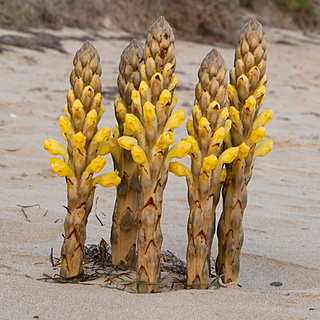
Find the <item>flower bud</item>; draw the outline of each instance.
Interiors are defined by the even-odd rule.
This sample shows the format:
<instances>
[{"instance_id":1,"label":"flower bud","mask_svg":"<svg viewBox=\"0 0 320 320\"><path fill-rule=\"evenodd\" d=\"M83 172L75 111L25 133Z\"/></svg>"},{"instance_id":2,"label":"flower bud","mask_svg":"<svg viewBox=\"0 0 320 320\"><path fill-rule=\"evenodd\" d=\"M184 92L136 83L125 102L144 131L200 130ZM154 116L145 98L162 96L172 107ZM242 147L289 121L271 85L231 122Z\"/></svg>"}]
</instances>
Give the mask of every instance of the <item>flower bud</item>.
<instances>
[{"instance_id":1,"label":"flower bud","mask_svg":"<svg viewBox=\"0 0 320 320\"><path fill-rule=\"evenodd\" d=\"M121 179L119 176L119 172L116 170L115 172L107 173L100 175L94 179L93 180L93 185L99 184L104 187L110 187L119 185L121 181Z\"/></svg>"},{"instance_id":2,"label":"flower bud","mask_svg":"<svg viewBox=\"0 0 320 320\"><path fill-rule=\"evenodd\" d=\"M132 135L138 131L144 131L144 129L139 119L133 114L126 114L125 118L124 129L126 135Z\"/></svg>"},{"instance_id":3,"label":"flower bud","mask_svg":"<svg viewBox=\"0 0 320 320\"><path fill-rule=\"evenodd\" d=\"M117 140L120 146L121 147L127 150L131 150L133 146L139 145L136 139L132 137L127 136L123 136L117 139Z\"/></svg>"},{"instance_id":4,"label":"flower bud","mask_svg":"<svg viewBox=\"0 0 320 320\"><path fill-rule=\"evenodd\" d=\"M272 150L273 146L273 142L270 140L266 140L257 146L254 151L254 158L259 157L263 157L269 153Z\"/></svg>"},{"instance_id":5,"label":"flower bud","mask_svg":"<svg viewBox=\"0 0 320 320\"><path fill-rule=\"evenodd\" d=\"M191 147L191 143L185 140L182 140L171 148L168 153L166 159L166 161L169 161L174 158L182 158L186 156L190 151Z\"/></svg>"},{"instance_id":6,"label":"flower bud","mask_svg":"<svg viewBox=\"0 0 320 320\"><path fill-rule=\"evenodd\" d=\"M59 159L54 157L50 159L51 168L58 176L62 177L66 177L70 178L74 176L74 174L71 168L64 162Z\"/></svg>"},{"instance_id":7,"label":"flower bud","mask_svg":"<svg viewBox=\"0 0 320 320\"><path fill-rule=\"evenodd\" d=\"M89 173L89 174L94 172L97 173L101 171L105 165L106 164L106 160L101 156L97 156L99 157L94 158L87 167L85 171Z\"/></svg>"},{"instance_id":8,"label":"flower bud","mask_svg":"<svg viewBox=\"0 0 320 320\"><path fill-rule=\"evenodd\" d=\"M194 132L193 121L190 119L188 119L186 125L187 131L190 136L194 136L195 133Z\"/></svg>"},{"instance_id":9,"label":"flower bud","mask_svg":"<svg viewBox=\"0 0 320 320\"><path fill-rule=\"evenodd\" d=\"M251 112L255 109L256 103L256 98L255 100L254 96L251 95L245 102L245 104L246 108L250 110Z\"/></svg>"},{"instance_id":10,"label":"flower bud","mask_svg":"<svg viewBox=\"0 0 320 320\"><path fill-rule=\"evenodd\" d=\"M133 159L137 164L144 165L148 163L148 160L144 151L140 146L136 145L137 146L133 146L131 150L131 154Z\"/></svg>"},{"instance_id":11,"label":"flower bud","mask_svg":"<svg viewBox=\"0 0 320 320\"><path fill-rule=\"evenodd\" d=\"M67 103L64 107L64 112L66 117L70 120L71 118L71 116L68 109L68 105Z\"/></svg>"},{"instance_id":12,"label":"flower bud","mask_svg":"<svg viewBox=\"0 0 320 320\"><path fill-rule=\"evenodd\" d=\"M240 121L239 111L234 107L232 105L229 109L229 115L230 119L233 123L238 124Z\"/></svg>"},{"instance_id":13,"label":"flower bud","mask_svg":"<svg viewBox=\"0 0 320 320\"><path fill-rule=\"evenodd\" d=\"M103 127L95 134L92 140L98 143L103 143L107 141L110 136L111 132L110 128L106 127Z\"/></svg>"},{"instance_id":14,"label":"flower bud","mask_svg":"<svg viewBox=\"0 0 320 320\"><path fill-rule=\"evenodd\" d=\"M185 176L187 177L191 177L192 175L190 171L187 167L182 164L178 162L171 162L169 166L169 171L176 175L176 176L180 177Z\"/></svg>"},{"instance_id":15,"label":"flower bud","mask_svg":"<svg viewBox=\"0 0 320 320\"><path fill-rule=\"evenodd\" d=\"M193 109L192 113L194 120L195 118L198 122L202 116L202 114L200 106L196 104Z\"/></svg>"},{"instance_id":16,"label":"flower bud","mask_svg":"<svg viewBox=\"0 0 320 320\"><path fill-rule=\"evenodd\" d=\"M66 140L66 134L70 133L73 134L74 132L74 127L71 121L66 117L61 116L59 119L59 124L63 138Z\"/></svg>"},{"instance_id":17,"label":"flower bud","mask_svg":"<svg viewBox=\"0 0 320 320\"><path fill-rule=\"evenodd\" d=\"M156 115L155 111L155 107L151 102L147 101L144 105L143 107L143 111L144 119L153 119Z\"/></svg>"},{"instance_id":18,"label":"flower bud","mask_svg":"<svg viewBox=\"0 0 320 320\"><path fill-rule=\"evenodd\" d=\"M239 159L241 159L242 160L246 158L250 149L250 148L245 142L241 142L243 143L238 146L239 150L238 155Z\"/></svg>"},{"instance_id":19,"label":"flower bud","mask_svg":"<svg viewBox=\"0 0 320 320\"><path fill-rule=\"evenodd\" d=\"M114 125L112 132L113 132L113 137L116 139L120 138L119 137L119 129L117 125Z\"/></svg>"},{"instance_id":20,"label":"flower bud","mask_svg":"<svg viewBox=\"0 0 320 320\"><path fill-rule=\"evenodd\" d=\"M171 93L166 89L164 89L161 93L159 97L159 101L162 108L163 107L169 104L171 100Z\"/></svg>"},{"instance_id":21,"label":"flower bud","mask_svg":"<svg viewBox=\"0 0 320 320\"><path fill-rule=\"evenodd\" d=\"M202 131L200 130L205 130L207 132L211 131L210 130L210 123L206 117L202 117L199 121L199 130Z\"/></svg>"},{"instance_id":22,"label":"flower bud","mask_svg":"<svg viewBox=\"0 0 320 320\"><path fill-rule=\"evenodd\" d=\"M142 112L141 101L140 94L138 90L133 90L131 94L132 103L132 107L136 110L137 110L140 115Z\"/></svg>"},{"instance_id":23,"label":"flower bud","mask_svg":"<svg viewBox=\"0 0 320 320\"><path fill-rule=\"evenodd\" d=\"M225 134L225 129L223 127L219 127L214 133L213 138L213 140L215 143L219 143L223 141Z\"/></svg>"},{"instance_id":24,"label":"flower bud","mask_svg":"<svg viewBox=\"0 0 320 320\"><path fill-rule=\"evenodd\" d=\"M65 161L66 162L67 162L68 156L68 152L66 148L60 143L57 141L53 139L49 139L44 141L44 147L47 151L53 155L62 155Z\"/></svg>"},{"instance_id":25,"label":"flower bud","mask_svg":"<svg viewBox=\"0 0 320 320\"><path fill-rule=\"evenodd\" d=\"M203 161L203 168L205 171L209 171L213 170L216 166L218 162L217 158L215 157L217 156L211 155L206 157L205 157Z\"/></svg>"},{"instance_id":26,"label":"flower bud","mask_svg":"<svg viewBox=\"0 0 320 320\"><path fill-rule=\"evenodd\" d=\"M113 149L115 146L113 142L109 140L110 141L108 141L104 143L99 145L97 152L97 155L99 155L103 156L108 154L113 151Z\"/></svg>"},{"instance_id":27,"label":"flower bud","mask_svg":"<svg viewBox=\"0 0 320 320\"><path fill-rule=\"evenodd\" d=\"M200 149L197 141L194 136L189 135L186 139L186 141L190 142L191 143L191 147L190 151L192 154L196 154L196 153L201 150Z\"/></svg>"},{"instance_id":28,"label":"flower bud","mask_svg":"<svg viewBox=\"0 0 320 320\"><path fill-rule=\"evenodd\" d=\"M222 163L227 163L227 164L232 162L237 156L239 151L239 148L237 147L232 147L227 149L219 156L218 161Z\"/></svg>"},{"instance_id":29,"label":"flower bud","mask_svg":"<svg viewBox=\"0 0 320 320\"><path fill-rule=\"evenodd\" d=\"M230 119L227 119L225 123L225 135L227 135L231 128L232 122Z\"/></svg>"},{"instance_id":30,"label":"flower bud","mask_svg":"<svg viewBox=\"0 0 320 320\"><path fill-rule=\"evenodd\" d=\"M149 101L150 99L151 101L151 90L147 83L145 81L141 81L140 85L139 86L139 91L144 98L145 96L145 99Z\"/></svg>"},{"instance_id":31,"label":"flower bud","mask_svg":"<svg viewBox=\"0 0 320 320\"><path fill-rule=\"evenodd\" d=\"M162 133L159 137L155 145L158 148L163 150L168 148L174 142L174 138L173 134L169 131Z\"/></svg>"},{"instance_id":32,"label":"flower bud","mask_svg":"<svg viewBox=\"0 0 320 320\"><path fill-rule=\"evenodd\" d=\"M165 129L168 130L173 130L177 128L181 125L185 118L185 112L182 110L178 110L180 111L177 111L169 117L165 125Z\"/></svg>"},{"instance_id":33,"label":"flower bud","mask_svg":"<svg viewBox=\"0 0 320 320\"><path fill-rule=\"evenodd\" d=\"M273 111L271 110L266 110L264 111L258 115L253 124L253 127L254 129L258 127L259 125L264 126L272 119L273 115Z\"/></svg>"},{"instance_id":34,"label":"flower bud","mask_svg":"<svg viewBox=\"0 0 320 320\"><path fill-rule=\"evenodd\" d=\"M263 126L259 126L254 130L253 130L249 137L248 142L253 144L257 144L258 143L262 140L264 136L266 131L264 127Z\"/></svg>"},{"instance_id":35,"label":"flower bud","mask_svg":"<svg viewBox=\"0 0 320 320\"><path fill-rule=\"evenodd\" d=\"M72 137L73 145L78 149L83 149L85 147L86 143L86 138L80 130L77 134L72 135Z\"/></svg>"}]
</instances>

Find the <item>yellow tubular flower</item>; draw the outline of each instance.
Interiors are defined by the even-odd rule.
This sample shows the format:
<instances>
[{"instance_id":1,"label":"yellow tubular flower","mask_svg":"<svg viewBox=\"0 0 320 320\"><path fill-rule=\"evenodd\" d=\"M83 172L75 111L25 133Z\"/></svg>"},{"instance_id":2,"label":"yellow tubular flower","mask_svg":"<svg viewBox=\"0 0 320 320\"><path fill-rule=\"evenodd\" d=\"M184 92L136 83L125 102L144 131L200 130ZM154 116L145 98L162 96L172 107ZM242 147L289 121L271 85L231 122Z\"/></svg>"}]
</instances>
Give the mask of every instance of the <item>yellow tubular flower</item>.
<instances>
[{"instance_id":1,"label":"yellow tubular flower","mask_svg":"<svg viewBox=\"0 0 320 320\"><path fill-rule=\"evenodd\" d=\"M195 105L193 109L192 114L195 119L200 120L200 119L202 115L201 109L199 105Z\"/></svg>"},{"instance_id":2,"label":"yellow tubular flower","mask_svg":"<svg viewBox=\"0 0 320 320\"><path fill-rule=\"evenodd\" d=\"M63 177L67 177L69 178L74 177L74 174L71 168L64 162L59 159L54 157L50 159L51 168L58 176Z\"/></svg>"},{"instance_id":3,"label":"yellow tubular flower","mask_svg":"<svg viewBox=\"0 0 320 320\"><path fill-rule=\"evenodd\" d=\"M89 111L86 116L85 120L85 124L90 125L94 123L97 119L97 114L96 110L93 109Z\"/></svg>"},{"instance_id":4,"label":"yellow tubular flower","mask_svg":"<svg viewBox=\"0 0 320 320\"><path fill-rule=\"evenodd\" d=\"M240 121L239 111L234 107L232 105L229 109L229 115L230 119L233 123L238 124Z\"/></svg>"},{"instance_id":5,"label":"yellow tubular flower","mask_svg":"<svg viewBox=\"0 0 320 320\"><path fill-rule=\"evenodd\" d=\"M265 129L263 126L259 126L254 130L253 130L249 137L248 142L253 144L257 144L258 143L262 140L265 135L266 130Z\"/></svg>"},{"instance_id":6,"label":"yellow tubular flower","mask_svg":"<svg viewBox=\"0 0 320 320\"><path fill-rule=\"evenodd\" d=\"M137 145L132 147L131 152L132 157L135 162L141 165L144 165L148 163L148 161L145 153L141 147Z\"/></svg>"},{"instance_id":7,"label":"yellow tubular flower","mask_svg":"<svg viewBox=\"0 0 320 320\"><path fill-rule=\"evenodd\" d=\"M85 114L84 107L82 103L79 99L78 99L74 101L72 105L72 109L73 117L76 119L81 119L81 117Z\"/></svg>"},{"instance_id":8,"label":"yellow tubular flower","mask_svg":"<svg viewBox=\"0 0 320 320\"><path fill-rule=\"evenodd\" d=\"M272 150L273 146L273 142L270 140L266 140L256 147L254 151L254 158L259 157L263 157L269 153Z\"/></svg>"},{"instance_id":9,"label":"yellow tubular flower","mask_svg":"<svg viewBox=\"0 0 320 320\"><path fill-rule=\"evenodd\" d=\"M245 104L246 108L250 110L252 112L255 108L256 104L256 100L254 96L251 95L245 102Z\"/></svg>"},{"instance_id":10,"label":"yellow tubular flower","mask_svg":"<svg viewBox=\"0 0 320 320\"><path fill-rule=\"evenodd\" d=\"M89 173L89 174L94 172L97 173L101 171L105 165L106 164L106 160L101 156L98 156L90 162L90 163L87 167L85 171Z\"/></svg>"},{"instance_id":11,"label":"yellow tubular flower","mask_svg":"<svg viewBox=\"0 0 320 320\"><path fill-rule=\"evenodd\" d=\"M231 128L232 121L229 119L227 119L225 123L225 135L227 135Z\"/></svg>"},{"instance_id":12,"label":"yellow tubular flower","mask_svg":"<svg viewBox=\"0 0 320 320\"><path fill-rule=\"evenodd\" d=\"M138 131L144 132L144 129L139 119L133 114L126 114L125 119L124 127L126 132L129 132L126 134L133 134Z\"/></svg>"},{"instance_id":13,"label":"yellow tubular flower","mask_svg":"<svg viewBox=\"0 0 320 320\"><path fill-rule=\"evenodd\" d=\"M127 136L123 136L117 139L117 140L121 148L123 148L127 150L131 150L134 146L138 145L138 141L135 138Z\"/></svg>"},{"instance_id":14,"label":"yellow tubular flower","mask_svg":"<svg viewBox=\"0 0 320 320\"><path fill-rule=\"evenodd\" d=\"M119 129L117 125L114 125L112 132L113 130L113 137L116 139L120 138L119 137Z\"/></svg>"},{"instance_id":15,"label":"yellow tubular flower","mask_svg":"<svg viewBox=\"0 0 320 320\"><path fill-rule=\"evenodd\" d=\"M171 162L169 166L169 171L176 175L176 176L180 177L185 176L190 178L192 177L192 173L191 172L187 167L182 164L178 162Z\"/></svg>"},{"instance_id":16,"label":"yellow tubular flower","mask_svg":"<svg viewBox=\"0 0 320 320\"><path fill-rule=\"evenodd\" d=\"M160 104L162 107L168 105L170 103L171 99L171 93L166 89L162 91L159 97L159 100Z\"/></svg>"},{"instance_id":17,"label":"yellow tubular flower","mask_svg":"<svg viewBox=\"0 0 320 320\"><path fill-rule=\"evenodd\" d=\"M162 150L166 149L174 142L174 138L173 134L169 131L161 134L156 143L155 146L156 147Z\"/></svg>"},{"instance_id":18,"label":"yellow tubular flower","mask_svg":"<svg viewBox=\"0 0 320 320\"><path fill-rule=\"evenodd\" d=\"M110 136L111 132L111 129L107 127L103 127L95 134L92 140L98 143L103 143L107 141Z\"/></svg>"},{"instance_id":19,"label":"yellow tubular flower","mask_svg":"<svg viewBox=\"0 0 320 320\"><path fill-rule=\"evenodd\" d=\"M250 149L250 148L244 141L242 144L238 146L239 150L238 155L239 159L241 159L241 160L246 158Z\"/></svg>"},{"instance_id":20,"label":"yellow tubular flower","mask_svg":"<svg viewBox=\"0 0 320 320\"><path fill-rule=\"evenodd\" d=\"M206 157L205 157L203 161L203 168L205 171L209 171L213 170L216 166L218 162L218 160L215 155L211 155Z\"/></svg>"},{"instance_id":21,"label":"yellow tubular flower","mask_svg":"<svg viewBox=\"0 0 320 320\"><path fill-rule=\"evenodd\" d=\"M227 163L227 164L232 162L237 156L239 151L239 148L237 147L231 147L226 150L219 156L218 161L222 163Z\"/></svg>"},{"instance_id":22,"label":"yellow tubular flower","mask_svg":"<svg viewBox=\"0 0 320 320\"><path fill-rule=\"evenodd\" d=\"M141 101L140 94L138 90L133 90L131 94L132 104L133 108L137 110L140 115L142 112Z\"/></svg>"},{"instance_id":23,"label":"yellow tubular flower","mask_svg":"<svg viewBox=\"0 0 320 320\"><path fill-rule=\"evenodd\" d=\"M266 110L264 111L258 115L258 116L255 120L253 124L253 129L257 128L259 125L264 126L272 119L273 115L273 111L271 110Z\"/></svg>"},{"instance_id":24,"label":"yellow tubular flower","mask_svg":"<svg viewBox=\"0 0 320 320\"><path fill-rule=\"evenodd\" d=\"M47 151L53 155L62 155L66 163L68 160L68 152L66 148L60 143L57 141L53 139L49 139L44 141L44 147Z\"/></svg>"},{"instance_id":25,"label":"yellow tubular flower","mask_svg":"<svg viewBox=\"0 0 320 320\"><path fill-rule=\"evenodd\" d=\"M116 112L120 117L124 117L127 112L127 110L123 103L118 103L118 105L116 107Z\"/></svg>"},{"instance_id":26,"label":"yellow tubular flower","mask_svg":"<svg viewBox=\"0 0 320 320\"><path fill-rule=\"evenodd\" d=\"M225 168L223 169L222 170L220 174L220 183L222 183L226 180L227 172Z\"/></svg>"},{"instance_id":27,"label":"yellow tubular flower","mask_svg":"<svg viewBox=\"0 0 320 320\"><path fill-rule=\"evenodd\" d=\"M228 117L229 115L229 113L228 108L224 107L226 108L222 108L219 113L219 116Z\"/></svg>"},{"instance_id":28,"label":"yellow tubular flower","mask_svg":"<svg viewBox=\"0 0 320 320\"><path fill-rule=\"evenodd\" d=\"M67 117L61 116L59 119L59 126L60 126L63 137L65 138L65 135L69 133L74 134L74 129L73 125L69 119Z\"/></svg>"},{"instance_id":29,"label":"yellow tubular flower","mask_svg":"<svg viewBox=\"0 0 320 320\"><path fill-rule=\"evenodd\" d=\"M266 91L266 89L264 85L261 85L257 87L253 94L256 100L260 99L261 97L265 95Z\"/></svg>"},{"instance_id":30,"label":"yellow tubular flower","mask_svg":"<svg viewBox=\"0 0 320 320\"><path fill-rule=\"evenodd\" d=\"M146 97L147 100L150 100L151 94L151 90L147 83L145 81L141 81L140 85L139 86L139 91L142 95Z\"/></svg>"},{"instance_id":31,"label":"yellow tubular flower","mask_svg":"<svg viewBox=\"0 0 320 320\"><path fill-rule=\"evenodd\" d=\"M103 156L108 154L112 152L115 146L113 142L112 144L112 141L108 140L110 141L108 141L104 143L99 145L97 152L97 155L101 155Z\"/></svg>"},{"instance_id":32,"label":"yellow tubular flower","mask_svg":"<svg viewBox=\"0 0 320 320\"><path fill-rule=\"evenodd\" d=\"M115 172L107 173L100 175L94 179L93 180L93 185L99 184L100 185L104 187L110 187L119 185L121 181L121 179L119 176L119 172L116 170Z\"/></svg>"},{"instance_id":33,"label":"yellow tubular flower","mask_svg":"<svg viewBox=\"0 0 320 320\"><path fill-rule=\"evenodd\" d=\"M172 96L172 101L170 106L170 110L173 110L175 107L178 101L178 96L175 92Z\"/></svg>"},{"instance_id":34,"label":"yellow tubular flower","mask_svg":"<svg viewBox=\"0 0 320 320\"><path fill-rule=\"evenodd\" d=\"M66 117L70 120L71 118L71 116L68 110L68 106L67 103L64 107L64 112Z\"/></svg>"},{"instance_id":35,"label":"yellow tubular flower","mask_svg":"<svg viewBox=\"0 0 320 320\"><path fill-rule=\"evenodd\" d=\"M171 161L171 159L176 158L182 158L186 156L190 151L191 147L191 143L185 140L182 140L171 148L168 153L166 159L166 161Z\"/></svg>"},{"instance_id":36,"label":"yellow tubular flower","mask_svg":"<svg viewBox=\"0 0 320 320\"><path fill-rule=\"evenodd\" d=\"M219 143L222 142L225 136L225 129L223 127L219 127L221 128L218 128L215 132L213 136L213 140L215 143Z\"/></svg>"},{"instance_id":37,"label":"yellow tubular flower","mask_svg":"<svg viewBox=\"0 0 320 320\"><path fill-rule=\"evenodd\" d=\"M102 117L103 113L104 115L105 109L104 104L102 103L101 102L99 112L99 116Z\"/></svg>"},{"instance_id":38,"label":"yellow tubular flower","mask_svg":"<svg viewBox=\"0 0 320 320\"><path fill-rule=\"evenodd\" d=\"M78 149L83 149L85 147L86 143L86 138L80 130L77 134L72 135L72 137L73 145Z\"/></svg>"},{"instance_id":39,"label":"yellow tubular flower","mask_svg":"<svg viewBox=\"0 0 320 320\"><path fill-rule=\"evenodd\" d=\"M170 88L173 88L173 91L178 85L178 80L177 76L172 76L171 80L170 81Z\"/></svg>"},{"instance_id":40,"label":"yellow tubular flower","mask_svg":"<svg viewBox=\"0 0 320 320\"><path fill-rule=\"evenodd\" d=\"M194 136L189 135L186 139L186 141L191 143L191 146L190 151L192 154L196 154L196 153L201 150L200 149L197 141Z\"/></svg>"},{"instance_id":41,"label":"yellow tubular flower","mask_svg":"<svg viewBox=\"0 0 320 320\"><path fill-rule=\"evenodd\" d=\"M194 136L195 133L194 132L193 121L190 119L188 119L186 125L187 131L190 136Z\"/></svg>"},{"instance_id":42,"label":"yellow tubular flower","mask_svg":"<svg viewBox=\"0 0 320 320\"><path fill-rule=\"evenodd\" d=\"M209 132L210 128L210 123L206 117L202 117L199 122L199 130L204 130L208 132Z\"/></svg>"},{"instance_id":43,"label":"yellow tubular flower","mask_svg":"<svg viewBox=\"0 0 320 320\"><path fill-rule=\"evenodd\" d=\"M178 110L180 111L177 111L169 117L165 125L165 130L173 130L177 128L181 125L185 118L185 112L182 110Z\"/></svg>"},{"instance_id":44,"label":"yellow tubular flower","mask_svg":"<svg viewBox=\"0 0 320 320\"><path fill-rule=\"evenodd\" d=\"M227 93L230 100L234 103L238 101L239 99L237 90L233 85L229 84L227 88Z\"/></svg>"},{"instance_id":45,"label":"yellow tubular flower","mask_svg":"<svg viewBox=\"0 0 320 320\"><path fill-rule=\"evenodd\" d=\"M151 102L147 101L144 105L143 107L143 111L144 119L152 119L154 118L156 114L155 111L155 107Z\"/></svg>"}]
</instances>

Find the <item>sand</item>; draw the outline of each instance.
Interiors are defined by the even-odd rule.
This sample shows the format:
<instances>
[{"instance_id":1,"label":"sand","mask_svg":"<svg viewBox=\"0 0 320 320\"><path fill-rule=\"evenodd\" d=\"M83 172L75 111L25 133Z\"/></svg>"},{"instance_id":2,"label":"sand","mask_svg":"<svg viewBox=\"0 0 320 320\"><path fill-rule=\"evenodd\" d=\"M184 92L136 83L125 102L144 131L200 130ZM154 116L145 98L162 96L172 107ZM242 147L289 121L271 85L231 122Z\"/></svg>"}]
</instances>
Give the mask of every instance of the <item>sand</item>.
<instances>
[{"instance_id":1,"label":"sand","mask_svg":"<svg viewBox=\"0 0 320 320\"><path fill-rule=\"evenodd\" d=\"M66 53L51 49L40 51L3 45L4 50L0 55L0 173L1 202L0 209L0 319L166 319L320 319L320 133L319 119L320 86L320 35L266 28L268 39L268 77L267 96L262 109L274 109L274 118L267 126L266 138L274 140L274 149L268 156L257 160L248 192L249 197L244 219L245 242L242 250L240 280L241 288L216 288L204 291L186 290L150 295L139 295L106 288L102 282L94 281L87 284L58 284L41 281L44 273L52 275L58 272L52 268L49 258L51 247L57 257L61 248L66 199L65 181L50 171L49 155L43 148L43 140L53 138L63 142L58 125L58 117L62 115L69 84L68 80L74 54L86 38L90 39L101 55L103 73L102 78L106 111L100 125L112 127L115 123L112 100L116 93L117 68L120 54L132 36L110 28L94 33L67 28L59 32L49 32L62 38L61 43ZM163 249L173 251L184 260L187 242L186 228L188 212L185 179L170 175L164 198L162 228L164 236ZM211 46L183 41L177 38L176 45L179 104L176 108L185 110L187 118L191 118L197 71L204 56L211 50ZM95 194L99 197L97 212L106 214L101 216L104 226L92 214L89 219L87 243L98 243L102 237L109 241L115 190L100 187ZM229 69L233 66L234 47L217 46ZM33 36L29 34L0 29L0 36L8 35ZM35 205L41 206L24 209L31 223L27 221L18 205ZM186 135L184 123L175 135L177 141ZM107 172L113 168L111 158L107 157ZM274 281L283 282L281 287L269 286ZM216 257L216 240L212 252Z\"/></svg>"}]
</instances>

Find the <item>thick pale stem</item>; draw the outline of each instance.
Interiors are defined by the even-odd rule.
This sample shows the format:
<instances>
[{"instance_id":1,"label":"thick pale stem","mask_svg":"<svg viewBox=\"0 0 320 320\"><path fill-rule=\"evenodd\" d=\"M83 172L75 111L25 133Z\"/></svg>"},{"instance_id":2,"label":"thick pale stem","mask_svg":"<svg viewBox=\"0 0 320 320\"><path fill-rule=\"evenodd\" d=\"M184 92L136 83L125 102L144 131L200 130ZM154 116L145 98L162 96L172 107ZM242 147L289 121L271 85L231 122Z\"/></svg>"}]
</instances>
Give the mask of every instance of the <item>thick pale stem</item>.
<instances>
[{"instance_id":1,"label":"thick pale stem","mask_svg":"<svg viewBox=\"0 0 320 320\"><path fill-rule=\"evenodd\" d=\"M223 211L218 226L218 243L219 251L216 263L216 271L218 275L223 275L222 279L226 283L238 283L238 279L240 264L240 253L244 237L242 223L243 215L247 202L247 189L244 175L245 161L238 159L233 163L227 166L227 177L226 182L223 188Z\"/></svg>"},{"instance_id":2,"label":"thick pale stem","mask_svg":"<svg viewBox=\"0 0 320 320\"><path fill-rule=\"evenodd\" d=\"M153 284L138 283L137 287L138 293L151 293L158 292L159 288L159 285L154 283L159 283L161 279L160 266L160 257L162 242L163 239L160 224L162 208L163 187L159 182L155 188L151 188L151 190L143 190L143 199L144 197L143 207L140 213L139 222L138 242L137 271L137 278L138 282L144 282L153 283Z\"/></svg>"}]
</instances>

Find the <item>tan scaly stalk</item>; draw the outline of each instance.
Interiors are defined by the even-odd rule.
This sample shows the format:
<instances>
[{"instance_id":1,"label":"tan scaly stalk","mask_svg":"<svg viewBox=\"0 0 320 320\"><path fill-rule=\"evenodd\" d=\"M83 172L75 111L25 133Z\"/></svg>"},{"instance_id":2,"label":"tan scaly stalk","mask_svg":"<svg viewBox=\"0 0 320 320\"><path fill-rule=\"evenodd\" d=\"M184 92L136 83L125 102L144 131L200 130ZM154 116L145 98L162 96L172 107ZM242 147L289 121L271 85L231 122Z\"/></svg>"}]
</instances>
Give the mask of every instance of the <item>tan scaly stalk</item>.
<instances>
[{"instance_id":1,"label":"tan scaly stalk","mask_svg":"<svg viewBox=\"0 0 320 320\"><path fill-rule=\"evenodd\" d=\"M250 149L245 153L240 153L235 161L227 166L227 177L223 189L223 211L218 226L218 241L219 249L216 267L216 273L223 276L224 283L237 283L240 265L240 253L243 242L243 232L242 221L247 202L247 185L251 177L254 162L256 157L266 155L272 148L272 141L267 140L256 146L264 137L265 131L264 127L272 117L272 111L267 110L259 114L260 109L265 96L265 86L267 82L266 72L266 36L261 25L253 18L244 28L239 39L236 51L234 68L230 73L230 84L227 91L230 102L229 115L232 122L232 127L225 139L225 147L240 146L244 141Z\"/></svg>"},{"instance_id":2,"label":"tan scaly stalk","mask_svg":"<svg viewBox=\"0 0 320 320\"><path fill-rule=\"evenodd\" d=\"M120 153L113 157L115 169L117 169L121 178L121 182L117 188L117 196L113 216L113 220L111 232L112 258L112 262L117 265L121 264L127 266L135 266L136 260L136 243L138 227L138 211L140 190L139 175L139 165L133 161L130 151L124 149L120 149ZM143 62L143 48L135 38L125 49L122 54L119 66L118 87L119 93L119 97L115 102L115 112L119 130L119 137L123 136L124 132L123 126L125 121L125 117L127 113L133 113L131 95L133 90L138 90L141 80L140 71L140 67Z\"/></svg>"},{"instance_id":3,"label":"tan scaly stalk","mask_svg":"<svg viewBox=\"0 0 320 320\"><path fill-rule=\"evenodd\" d=\"M64 161L54 157L50 161L52 170L62 177L66 177L68 205L64 226L65 232L64 241L61 252L62 263L60 273L61 277L68 278L75 277L81 274L84 248L86 237L86 226L89 213L91 212L96 184L106 187L118 185L120 181L117 171L100 175L93 179L93 174L100 172L106 162L99 152L100 145L108 140L110 133L110 129L104 127L98 131L97 126L104 111L103 105L101 101L101 84L100 80L101 70L100 58L97 52L90 43L86 42L76 54L73 62L74 68L70 76L71 89L67 96L67 103L65 107L65 116L60 117L59 124L62 134L68 145L67 149L58 142L52 139L43 141L45 149L54 155L62 155Z\"/></svg>"},{"instance_id":4,"label":"tan scaly stalk","mask_svg":"<svg viewBox=\"0 0 320 320\"><path fill-rule=\"evenodd\" d=\"M184 111L172 112L177 102L177 97L174 91L177 85L177 78L173 74L175 67L174 40L172 29L164 18L160 17L151 27L148 32L146 44L144 50L144 65L140 68L142 80L138 90L132 91L132 105L134 109L134 114L127 114L123 132L128 135L119 138L118 142L121 147L130 150L133 158L140 166L141 201L139 211L139 227L137 245L137 278L138 282L137 289L139 293L157 292L159 288L160 276L160 256L162 241L162 234L160 226L160 220L162 213L162 204L163 192L167 181L170 160L176 157L180 158L188 154L191 144L186 141L179 142L168 151L169 146L174 142L172 131L180 126L184 118Z\"/></svg>"},{"instance_id":5,"label":"tan scaly stalk","mask_svg":"<svg viewBox=\"0 0 320 320\"><path fill-rule=\"evenodd\" d=\"M231 121L227 120L228 112L226 105L227 98L226 93L227 88L226 71L223 59L217 50L213 49L204 59L198 72L199 82L196 87L196 93L195 106L192 113L194 121L188 120L187 127L189 135L187 139L193 145L190 151L191 161L191 171L178 162L171 162L170 171L179 176L186 176L188 185L188 198L190 210L188 225L187 272L187 287L192 288L207 288L210 272L210 259L212 242L215 230L215 212L219 199L221 187L225 176L222 164L232 162L238 154L238 147L228 149L221 155L221 151L224 137L230 128Z\"/></svg>"}]
</instances>

